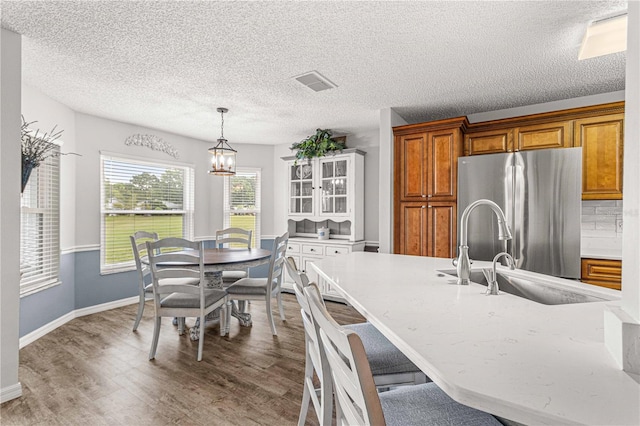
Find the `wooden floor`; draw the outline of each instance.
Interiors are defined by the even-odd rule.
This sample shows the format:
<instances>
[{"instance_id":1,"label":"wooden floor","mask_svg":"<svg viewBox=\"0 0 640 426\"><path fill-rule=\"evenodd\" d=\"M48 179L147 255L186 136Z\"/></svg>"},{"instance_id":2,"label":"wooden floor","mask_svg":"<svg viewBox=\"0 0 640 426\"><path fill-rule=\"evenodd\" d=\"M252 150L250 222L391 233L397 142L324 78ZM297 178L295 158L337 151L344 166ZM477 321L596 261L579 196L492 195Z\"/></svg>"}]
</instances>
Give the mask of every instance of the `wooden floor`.
<instances>
[{"instance_id":1,"label":"wooden floor","mask_svg":"<svg viewBox=\"0 0 640 426\"><path fill-rule=\"evenodd\" d=\"M236 319L232 318L230 337L220 337L218 325L207 326L202 362L196 362L197 342L191 342L187 335L179 336L169 317L163 319L156 359L149 362L148 355L153 329L152 321L153 307L148 301L144 317L136 333L131 331L136 311L136 304L75 319L20 350L19 379L23 388L23 397L4 403L0 408L0 424L7 425L243 425L294 425L297 421L303 387L304 359L304 336L298 305L293 295L285 294L283 298L288 322L276 321L278 336L273 338L267 324L264 303L254 302L249 307L254 319L253 327L240 327ZM360 322L364 320L354 309L341 304L328 302L328 308L338 323ZM307 424L318 424L314 411L310 408Z\"/></svg>"}]
</instances>

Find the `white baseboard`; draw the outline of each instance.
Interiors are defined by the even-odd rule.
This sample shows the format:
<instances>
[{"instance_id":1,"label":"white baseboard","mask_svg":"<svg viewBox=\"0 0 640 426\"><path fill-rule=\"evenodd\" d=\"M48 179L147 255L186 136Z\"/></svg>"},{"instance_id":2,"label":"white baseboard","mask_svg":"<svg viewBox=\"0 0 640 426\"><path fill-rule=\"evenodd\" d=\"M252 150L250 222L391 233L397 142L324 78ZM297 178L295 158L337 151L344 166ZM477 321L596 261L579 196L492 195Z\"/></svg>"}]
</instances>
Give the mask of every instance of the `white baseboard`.
<instances>
[{"instance_id":1,"label":"white baseboard","mask_svg":"<svg viewBox=\"0 0 640 426\"><path fill-rule=\"evenodd\" d=\"M127 298L72 311L29 333L19 339L19 348L21 349L31 343L59 327L76 318L128 305L138 303L139 297L137 296Z\"/></svg>"},{"instance_id":2,"label":"white baseboard","mask_svg":"<svg viewBox=\"0 0 640 426\"><path fill-rule=\"evenodd\" d=\"M0 389L0 404L19 397L22 396L22 387L20 382L16 383L16 384Z\"/></svg>"}]
</instances>

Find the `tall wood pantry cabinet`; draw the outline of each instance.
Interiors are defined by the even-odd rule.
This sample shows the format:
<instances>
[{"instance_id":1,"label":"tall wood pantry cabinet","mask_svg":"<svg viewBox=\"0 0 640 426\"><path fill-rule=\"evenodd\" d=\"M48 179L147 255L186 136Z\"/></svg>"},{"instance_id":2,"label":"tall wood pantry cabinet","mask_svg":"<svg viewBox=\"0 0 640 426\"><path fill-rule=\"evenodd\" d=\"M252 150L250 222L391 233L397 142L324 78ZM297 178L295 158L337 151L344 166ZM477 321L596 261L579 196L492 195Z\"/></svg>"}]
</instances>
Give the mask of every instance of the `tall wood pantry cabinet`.
<instances>
[{"instance_id":1,"label":"tall wood pantry cabinet","mask_svg":"<svg viewBox=\"0 0 640 426\"><path fill-rule=\"evenodd\" d=\"M463 132L468 124L466 117L457 118L418 124L394 127L394 253L438 257L454 257L456 249L457 215L457 159L462 153Z\"/></svg>"}]
</instances>

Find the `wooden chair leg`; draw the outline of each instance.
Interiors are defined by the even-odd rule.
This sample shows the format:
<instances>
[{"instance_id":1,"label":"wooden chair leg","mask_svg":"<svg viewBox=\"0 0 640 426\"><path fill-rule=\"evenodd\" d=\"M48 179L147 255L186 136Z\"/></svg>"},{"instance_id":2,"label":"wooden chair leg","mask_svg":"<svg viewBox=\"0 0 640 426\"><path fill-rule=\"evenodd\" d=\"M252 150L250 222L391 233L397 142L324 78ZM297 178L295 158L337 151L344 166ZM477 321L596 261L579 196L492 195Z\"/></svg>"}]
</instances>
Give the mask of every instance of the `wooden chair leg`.
<instances>
[{"instance_id":1,"label":"wooden chair leg","mask_svg":"<svg viewBox=\"0 0 640 426\"><path fill-rule=\"evenodd\" d=\"M304 387L302 400L298 423L298 426L304 426L308 413L311 395L310 394L310 390L306 380L313 379L313 365L309 354L307 350L305 365Z\"/></svg>"},{"instance_id":2,"label":"wooden chair leg","mask_svg":"<svg viewBox=\"0 0 640 426\"><path fill-rule=\"evenodd\" d=\"M181 336L184 334L185 328L185 317L179 317L178 319L177 317L178 325L178 335Z\"/></svg>"},{"instance_id":3,"label":"wooden chair leg","mask_svg":"<svg viewBox=\"0 0 640 426\"><path fill-rule=\"evenodd\" d=\"M219 308L219 316L220 320L219 324L220 330L220 336L225 336L227 332L227 303L223 304L221 308Z\"/></svg>"},{"instance_id":4,"label":"wooden chair leg","mask_svg":"<svg viewBox=\"0 0 640 426\"><path fill-rule=\"evenodd\" d=\"M134 323L133 330L134 331L136 331L142 318L144 310L145 304L145 296L143 291L140 295L140 299L139 302L137 315Z\"/></svg>"},{"instance_id":5,"label":"wooden chair leg","mask_svg":"<svg viewBox=\"0 0 640 426\"><path fill-rule=\"evenodd\" d=\"M279 309L280 316L282 321L286 321L285 312L284 314L284 309L282 301L282 295L280 291L277 295L277 301Z\"/></svg>"},{"instance_id":6,"label":"wooden chair leg","mask_svg":"<svg viewBox=\"0 0 640 426\"><path fill-rule=\"evenodd\" d=\"M152 343L149 355L150 360L155 358L159 337L159 335L161 324L161 317L157 316L155 318L154 330L154 334L152 339Z\"/></svg>"},{"instance_id":7,"label":"wooden chair leg","mask_svg":"<svg viewBox=\"0 0 640 426\"><path fill-rule=\"evenodd\" d=\"M325 376L321 382L321 393L320 398L322 407L321 422L321 426L329 426L332 424L333 410L333 392L332 379L331 375L324 372Z\"/></svg>"},{"instance_id":8,"label":"wooden chair leg","mask_svg":"<svg viewBox=\"0 0 640 426\"><path fill-rule=\"evenodd\" d=\"M205 322L205 317L203 314L200 318L199 342L198 346L198 350L197 361L201 361L202 359L203 345L204 340Z\"/></svg>"},{"instance_id":9,"label":"wooden chair leg","mask_svg":"<svg viewBox=\"0 0 640 426\"><path fill-rule=\"evenodd\" d=\"M271 304L271 295L267 293L266 302L266 308L268 320L269 321L273 337L274 336L278 335L277 334L273 317L273 314Z\"/></svg>"}]
</instances>

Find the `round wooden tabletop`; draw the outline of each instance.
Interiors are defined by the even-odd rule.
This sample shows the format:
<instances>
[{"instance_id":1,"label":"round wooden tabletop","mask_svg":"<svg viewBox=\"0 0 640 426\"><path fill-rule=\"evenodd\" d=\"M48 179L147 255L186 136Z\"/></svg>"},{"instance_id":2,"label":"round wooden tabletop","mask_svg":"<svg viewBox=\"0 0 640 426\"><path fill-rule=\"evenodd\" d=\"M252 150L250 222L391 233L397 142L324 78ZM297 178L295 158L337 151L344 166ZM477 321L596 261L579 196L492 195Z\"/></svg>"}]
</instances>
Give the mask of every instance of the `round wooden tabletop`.
<instances>
[{"instance_id":1,"label":"round wooden tabletop","mask_svg":"<svg viewBox=\"0 0 640 426\"><path fill-rule=\"evenodd\" d=\"M239 248L213 248L204 250L204 264L206 271L240 270L264 264L268 262L271 255L271 250L253 248L249 249ZM197 266L197 263L179 262L161 262L157 265L164 267L193 266ZM142 263L148 264L148 257L141 258Z\"/></svg>"},{"instance_id":2,"label":"round wooden tabletop","mask_svg":"<svg viewBox=\"0 0 640 426\"><path fill-rule=\"evenodd\" d=\"M212 249L204 249L204 262L206 266L219 265L224 265L242 263L262 260L267 259L271 256L271 251L257 248L246 249L238 248L216 248Z\"/></svg>"}]
</instances>

